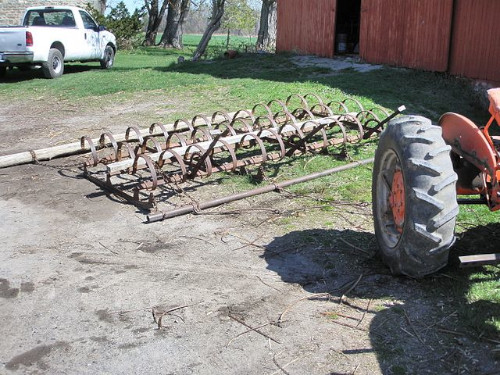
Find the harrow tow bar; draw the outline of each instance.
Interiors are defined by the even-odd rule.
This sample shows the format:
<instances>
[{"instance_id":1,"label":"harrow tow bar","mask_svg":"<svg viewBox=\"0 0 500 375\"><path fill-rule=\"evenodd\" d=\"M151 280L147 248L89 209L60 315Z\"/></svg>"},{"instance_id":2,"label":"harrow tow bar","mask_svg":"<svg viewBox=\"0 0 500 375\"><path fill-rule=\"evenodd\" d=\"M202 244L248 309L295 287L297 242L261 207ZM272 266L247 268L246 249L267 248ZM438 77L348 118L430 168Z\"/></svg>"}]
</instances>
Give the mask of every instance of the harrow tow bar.
<instances>
[{"instance_id":1,"label":"harrow tow bar","mask_svg":"<svg viewBox=\"0 0 500 375\"><path fill-rule=\"evenodd\" d=\"M373 163L374 158L369 158L333 168L301 177L274 184L270 184L265 186L247 191L205 202L199 204L187 205L172 210L155 213L147 216L147 223L150 223L191 213L214 207L231 202L274 191L279 191L289 186L305 182L339 172L367 164Z\"/></svg>"},{"instance_id":2,"label":"harrow tow bar","mask_svg":"<svg viewBox=\"0 0 500 375\"><path fill-rule=\"evenodd\" d=\"M381 131L384 125L406 110L406 108L403 104L402 106L398 107L396 111L372 128L367 129L366 133L363 135L363 139L369 139L374 133L379 132Z\"/></svg>"}]
</instances>

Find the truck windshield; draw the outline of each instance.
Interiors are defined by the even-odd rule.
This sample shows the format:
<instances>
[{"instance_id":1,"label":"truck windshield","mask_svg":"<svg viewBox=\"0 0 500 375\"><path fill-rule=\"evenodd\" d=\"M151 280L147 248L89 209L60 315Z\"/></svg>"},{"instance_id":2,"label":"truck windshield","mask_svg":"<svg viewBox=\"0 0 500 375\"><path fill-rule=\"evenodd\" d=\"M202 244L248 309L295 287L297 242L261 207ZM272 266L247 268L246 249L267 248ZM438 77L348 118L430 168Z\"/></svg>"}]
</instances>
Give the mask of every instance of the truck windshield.
<instances>
[{"instance_id":1,"label":"truck windshield","mask_svg":"<svg viewBox=\"0 0 500 375\"><path fill-rule=\"evenodd\" d=\"M38 26L61 27L76 27L75 19L71 10L51 9L44 8L46 9L34 10L28 11L25 17L23 24L26 26Z\"/></svg>"}]
</instances>

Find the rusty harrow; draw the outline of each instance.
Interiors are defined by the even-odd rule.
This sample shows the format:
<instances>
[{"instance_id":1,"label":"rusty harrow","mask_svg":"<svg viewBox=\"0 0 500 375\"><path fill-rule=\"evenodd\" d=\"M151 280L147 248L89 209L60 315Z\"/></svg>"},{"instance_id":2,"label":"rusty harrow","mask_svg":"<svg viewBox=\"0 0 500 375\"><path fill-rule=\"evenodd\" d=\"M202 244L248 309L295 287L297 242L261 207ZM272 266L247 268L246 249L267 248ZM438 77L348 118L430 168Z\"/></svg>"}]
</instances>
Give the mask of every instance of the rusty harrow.
<instances>
[{"instance_id":1,"label":"rusty harrow","mask_svg":"<svg viewBox=\"0 0 500 375\"><path fill-rule=\"evenodd\" d=\"M273 100L266 104L258 104L250 110L242 110L232 113L216 112L210 117L198 115L189 120L182 119L168 125L156 123L143 130L130 126L123 135L115 136L107 130L98 139L92 140L88 135L81 138L81 149L90 150L90 156L83 165L84 175L92 182L142 209L158 213L158 203L164 200L187 181L221 172L245 171L249 166L259 166L293 156L313 152L325 152L333 147L343 151L347 143L355 143L368 138L379 132L384 124L397 114L402 108L390 115L382 108L365 110L359 102L351 98L341 101L324 102L318 95L291 95L285 101ZM155 214L148 217L148 221L156 221L169 216ZM180 214L197 210L192 204L190 209L178 211Z\"/></svg>"}]
</instances>

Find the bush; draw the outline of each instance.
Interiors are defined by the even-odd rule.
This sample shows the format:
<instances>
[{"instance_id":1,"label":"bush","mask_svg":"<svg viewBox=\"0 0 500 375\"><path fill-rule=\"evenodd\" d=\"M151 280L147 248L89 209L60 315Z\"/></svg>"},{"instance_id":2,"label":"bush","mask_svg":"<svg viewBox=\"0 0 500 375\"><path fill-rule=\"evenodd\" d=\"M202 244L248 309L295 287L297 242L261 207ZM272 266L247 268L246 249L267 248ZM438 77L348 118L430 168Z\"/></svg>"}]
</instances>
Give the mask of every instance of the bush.
<instances>
[{"instance_id":1,"label":"bush","mask_svg":"<svg viewBox=\"0 0 500 375\"><path fill-rule=\"evenodd\" d=\"M142 12L136 9L132 15L129 12L123 1L120 1L115 7L111 7L109 14L105 15L102 14L88 3L87 9L100 26L102 25L115 34L117 41L118 49L130 49L140 44L140 39L137 37L142 28Z\"/></svg>"}]
</instances>

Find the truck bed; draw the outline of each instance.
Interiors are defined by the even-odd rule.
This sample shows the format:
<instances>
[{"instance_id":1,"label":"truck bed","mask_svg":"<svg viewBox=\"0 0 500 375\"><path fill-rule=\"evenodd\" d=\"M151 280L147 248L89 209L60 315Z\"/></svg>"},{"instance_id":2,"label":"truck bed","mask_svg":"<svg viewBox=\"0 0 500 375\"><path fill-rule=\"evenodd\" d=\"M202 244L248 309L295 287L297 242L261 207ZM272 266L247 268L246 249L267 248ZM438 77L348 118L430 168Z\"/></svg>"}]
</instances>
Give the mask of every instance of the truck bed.
<instances>
[{"instance_id":1,"label":"truck bed","mask_svg":"<svg viewBox=\"0 0 500 375\"><path fill-rule=\"evenodd\" d=\"M26 51L26 28L23 26L2 26L0 29L0 52L13 52Z\"/></svg>"}]
</instances>

